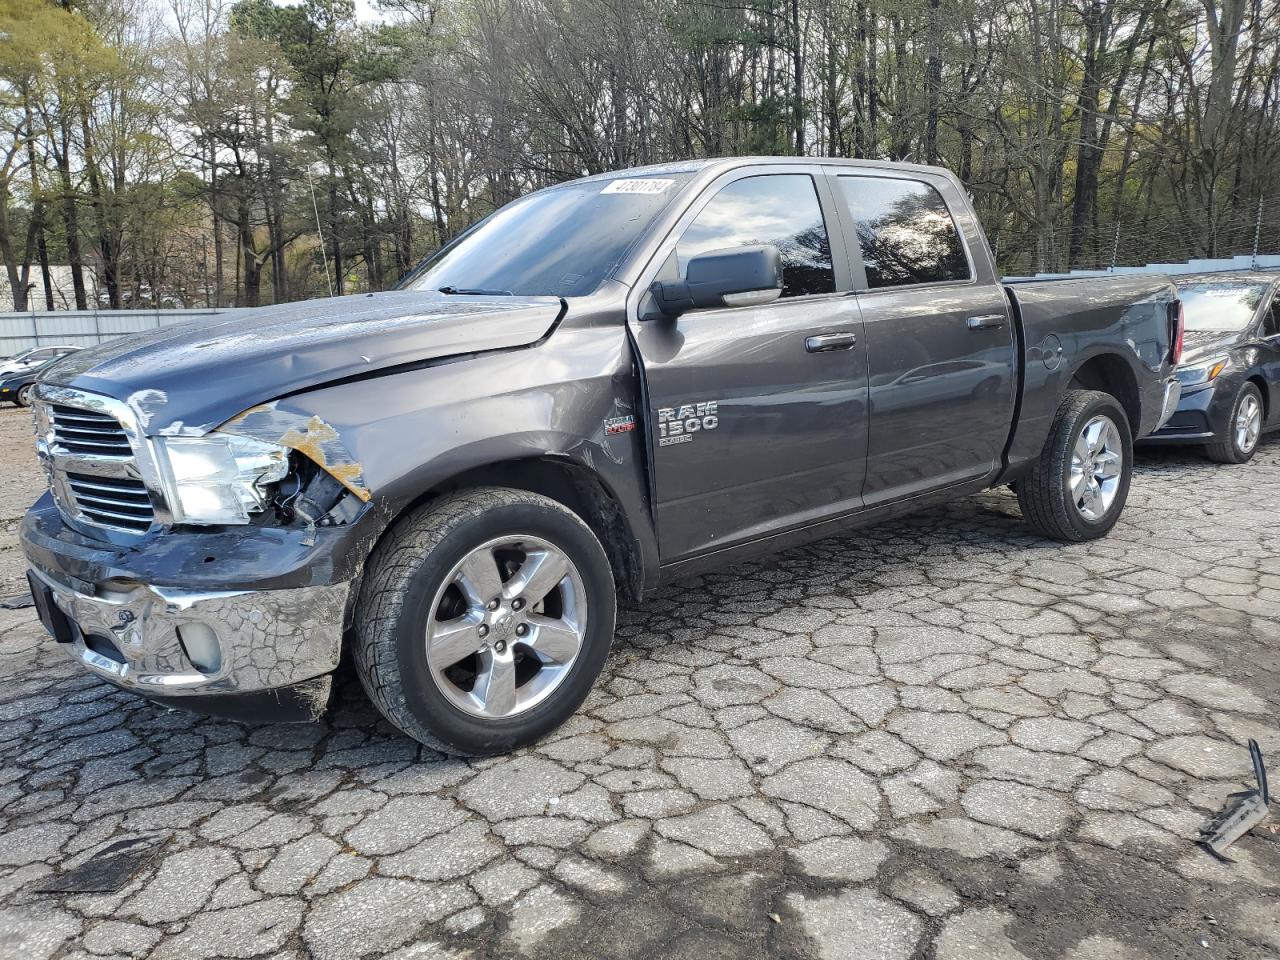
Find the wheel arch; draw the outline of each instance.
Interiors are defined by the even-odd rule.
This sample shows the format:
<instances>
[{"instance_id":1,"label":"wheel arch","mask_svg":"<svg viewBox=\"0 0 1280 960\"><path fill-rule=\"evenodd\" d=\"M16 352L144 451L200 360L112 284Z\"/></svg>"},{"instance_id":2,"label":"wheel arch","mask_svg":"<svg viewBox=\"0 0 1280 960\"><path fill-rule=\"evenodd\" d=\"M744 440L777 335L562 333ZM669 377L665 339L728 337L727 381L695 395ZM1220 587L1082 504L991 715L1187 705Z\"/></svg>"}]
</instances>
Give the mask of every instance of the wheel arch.
<instances>
[{"instance_id":1,"label":"wheel arch","mask_svg":"<svg viewBox=\"0 0 1280 960\"><path fill-rule=\"evenodd\" d=\"M1247 381L1254 384L1258 388L1261 395L1263 406L1263 420L1264 424L1268 422L1272 416L1273 406L1270 386L1262 374L1256 372L1247 377Z\"/></svg>"},{"instance_id":2,"label":"wheel arch","mask_svg":"<svg viewBox=\"0 0 1280 960\"><path fill-rule=\"evenodd\" d=\"M1093 355L1078 365L1072 373L1068 389L1096 390L1113 396L1121 405L1125 412L1132 433L1136 436L1141 431L1142 416L1142 400L1136 375L1130 363L1122 355L1108 352Z\"/></svg>"},{"instance_id":3,"label":"wheel arch","mask_svg":"<svg viewBox=\"0 0 1280 960\"><path fill-rule=\"evenodd\" d=\"M405 514L447 494L478 487L505 487L536 493L558 502L582 518L601 541L613 567L619 590L627 599L638 600L643 594L647 578L647 567L641 544L617 494L597 472L565 456L543 455L497 461L467 468L432 483L430 487L404 503L385 525L384 534Z\"/></svg>"}]
</instances>

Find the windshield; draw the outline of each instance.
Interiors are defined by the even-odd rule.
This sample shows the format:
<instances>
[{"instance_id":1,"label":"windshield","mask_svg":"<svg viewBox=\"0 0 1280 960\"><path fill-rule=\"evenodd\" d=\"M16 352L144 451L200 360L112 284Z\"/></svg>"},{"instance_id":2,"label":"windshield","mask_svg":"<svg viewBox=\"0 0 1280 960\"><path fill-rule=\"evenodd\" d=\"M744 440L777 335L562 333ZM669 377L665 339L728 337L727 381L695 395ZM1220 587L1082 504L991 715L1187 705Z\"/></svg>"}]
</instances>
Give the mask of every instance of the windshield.
<instances>
[{"instance_id":1,"label":"windshield","mask_svg":"<svg viewBox=\"0 0 1280 960\"><path fill-rule=\"evenodd\" d=\"M632 245L663 210L690 175L665 171L661 176L607 179L570 183L511 202L426 260L402 286L414 290L442 290L447 293L476 293L522 295L581 296L592 293L612 273Z\"/></svg>"},{"instance_id":2,"label":"windshield","mask_svg":"<svg viewBox=\"0 0 1280 960\"><path fill-rule=\"evenodd\" d=\"M1267 290L1267 285L1243 282L1211 281L1178 285L1178 295L1183 305L1186 331L1238 332L1245 329L1253 318L1257 308Z\"/></svg>"}]
</instances>

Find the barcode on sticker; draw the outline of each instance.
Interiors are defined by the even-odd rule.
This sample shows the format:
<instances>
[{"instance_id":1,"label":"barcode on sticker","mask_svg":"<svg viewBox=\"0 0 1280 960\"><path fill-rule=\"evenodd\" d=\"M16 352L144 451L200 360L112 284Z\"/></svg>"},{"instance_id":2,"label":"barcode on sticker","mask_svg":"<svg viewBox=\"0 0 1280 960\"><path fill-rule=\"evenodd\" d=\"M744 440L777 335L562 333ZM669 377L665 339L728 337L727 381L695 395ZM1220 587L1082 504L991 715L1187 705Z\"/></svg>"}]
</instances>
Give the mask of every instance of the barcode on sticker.
<instances>
[{"instance_id":1,"label":"barcode on sticker","mask_svg":"<svg viewBox=\"0 0 1280 960\"><path fill-rule=\"evenodd\" d=\"M660 194L670 187L674 181L669 179L644 178L642 179L617 179L610 182L600 193L604 194Z\"/></svg>"}]
</instances>

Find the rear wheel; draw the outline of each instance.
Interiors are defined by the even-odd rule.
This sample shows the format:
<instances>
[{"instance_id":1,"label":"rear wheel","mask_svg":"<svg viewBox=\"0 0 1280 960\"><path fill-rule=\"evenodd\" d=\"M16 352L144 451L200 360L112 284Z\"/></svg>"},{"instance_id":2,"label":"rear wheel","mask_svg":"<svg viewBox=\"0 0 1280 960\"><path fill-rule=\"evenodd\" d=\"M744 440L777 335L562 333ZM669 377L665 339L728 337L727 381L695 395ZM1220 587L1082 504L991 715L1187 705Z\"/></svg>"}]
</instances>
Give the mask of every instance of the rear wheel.
<instances>
[{"instance_id":1,"label":"rear wheel","mask_svg":"<svg viewBox=\"0 0 1280 960\"><path fill-rule=\"evenodd\" d=\"M1246 381L1239 390L1233 404L1225 435L1221 440L1205 447L1206 454L1212 459L1220 463L1237 464L1245 463L1253 457L1261 435L1263 419L1263 405L1261 393L1255 383Z\"/></svg>"},{"instance_id":2,"label":"rear wheel","mask_svg":"<svg viewBox=\"0 0 1280 960\"><path fill-rule=\"evenodd\" d=\"M615 617L614 581L606 553L589 526L561 504L530 492L501 488L482 488L451 495L399 520L369 560L355 611L354 659L361 681L374 704L391 723L421 742L448 753L474 755L503 752L534 741L567 720L587 696L605 661L612 639Z\"/></svg>"},{"instance_id":3,"label":"rear wheel","mask_svg":"<svg viewBox=\"0 0 1280 960\"><path fill-rule=\"evenodd\" d=\"M1119 403L1110 395L1095 391L1068 391L1059 406L1047 442L1033 468L1017 482L1017 496L1026 522L1041 535L1077 543L1103 536L1115 525L1126 501L1132 473L1132 440L1127 417Z\"/></svg>"}]
</instances>

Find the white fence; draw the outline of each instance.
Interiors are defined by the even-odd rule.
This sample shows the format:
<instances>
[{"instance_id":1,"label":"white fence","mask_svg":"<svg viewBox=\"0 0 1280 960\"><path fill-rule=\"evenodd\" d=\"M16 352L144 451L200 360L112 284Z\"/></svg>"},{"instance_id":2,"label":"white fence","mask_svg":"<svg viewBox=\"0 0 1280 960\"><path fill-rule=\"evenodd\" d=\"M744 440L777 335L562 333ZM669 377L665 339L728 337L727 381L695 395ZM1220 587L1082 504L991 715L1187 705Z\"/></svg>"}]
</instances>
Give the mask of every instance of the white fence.
<instances>
[{"instance_id":1,"label":"white fence","mask_svg":"<svg viewBox=\"0 0 1280 960\"><path fill-rule=\"evenodd\" d=\"M1172 275L1230 271L1269 270L1280 270L1280 255L1244 255L1229 258L1209 259L1195 259L1182 263L1154 263L1141 266L1117 266L1111 269L1091 270L1073 270L1063 273L1040 273L1033 276L1006 277L1007 280L1052 279L1101 277L1128 274L1139 274L1152 273Z\"/></svg>"},{"instance_id":2,"label":"white fence","mask_svg":"<svg viewBox=\"0 0 1280 960\"><path fill-rule=\"evenodd\" d=\"M211 318L219 313L229 312L229 308L206 308L200 309L40 312L0 313L0 356L9 356L37 346L66 345L86 347L127 335L201 317Z\"/></svg>"}]
</instances>

